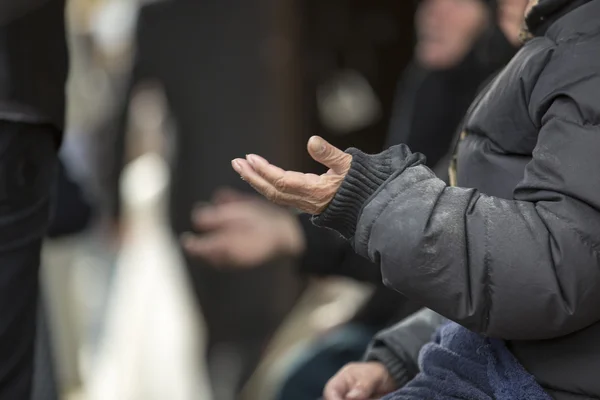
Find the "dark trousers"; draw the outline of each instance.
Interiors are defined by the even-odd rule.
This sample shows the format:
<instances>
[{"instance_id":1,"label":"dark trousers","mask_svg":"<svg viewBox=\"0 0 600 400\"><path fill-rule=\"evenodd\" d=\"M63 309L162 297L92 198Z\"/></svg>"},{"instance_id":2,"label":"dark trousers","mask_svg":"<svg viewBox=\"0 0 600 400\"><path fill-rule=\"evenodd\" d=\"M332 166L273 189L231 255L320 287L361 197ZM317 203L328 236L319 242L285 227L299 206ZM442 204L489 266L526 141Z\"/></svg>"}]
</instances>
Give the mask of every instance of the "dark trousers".
<instances>
[{"instance_id":1,"label":"dark trousers","mask_svg":"<svg viewBox=\"0 0 600 400\"><path fill-rule=\"evenodd\" d=\"M0 121L0 400L28 400L31 395L38 296L38 272L40 260L41 243L48 225L50 210L50 199L55 174L56 154L56 132L49 126L24 124Z\"/></svg>"},{"instance_id":2,"label":"dark trousers","mask_svg":"<svg viewBox=\"0 0 600 400\"><path fill-rule=\"evenodd\" d=\"M298 293L298 283L285 261L278 261L254 270L241 271L229 270L218 270L203 263L199 260L188 259L188 271L198 304L205 322L207 338L206 351L208 372L215 399L219 400L233 398L228 393L236 393L248 380L259 362L271 336L285 315L289 312Z\"/></svg>"}]
</instances>

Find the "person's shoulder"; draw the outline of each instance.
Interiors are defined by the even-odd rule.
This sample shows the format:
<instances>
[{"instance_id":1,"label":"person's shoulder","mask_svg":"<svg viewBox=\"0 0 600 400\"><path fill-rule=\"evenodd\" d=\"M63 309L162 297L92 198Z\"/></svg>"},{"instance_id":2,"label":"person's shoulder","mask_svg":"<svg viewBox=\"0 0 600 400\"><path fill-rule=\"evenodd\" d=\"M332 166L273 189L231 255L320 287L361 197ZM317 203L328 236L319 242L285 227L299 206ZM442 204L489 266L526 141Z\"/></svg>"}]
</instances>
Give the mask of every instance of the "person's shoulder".
<instances>
[{"instance_id":1,"label":"person's shoulder","mask_svg":"<svg viewBox=\"0 0 600 400\"><path fill-rule=\"evenodd\" d=\"M582 41L600 41L600 1L594 0L580 6L562 17L550 26L545 36L550 39L558 45L567 45Z\"/></svg>"},{"instance_id":2,"label":"person's shoulder","mask_svg":"<svg viewBox=\"0 0 600 400\"><path fill-rule=\"evenodd\" d=\"M543 38L554 43L553 55L547 69L553 76L556 82L564 81L572 83L576 81L596 81L600 76L600 0L592 0L570 12L551 25Z\"/></svg>"},{"instance_id":3,"label":"person's shoulder","mask_svg":"<svg viewBox=\"0 0 600 400\"><path fill-rule=\"evenodd\" d=\"M541 70L535 84L535 90L531 98L530 106L538 122L555 100L564 103L565 99L570 99L571 103L568 107L563 107L560 118L579 124L596 125L600 124L600 102L597 94L600 90L600 0L594 0L579 7L563 17L553 24L546 33L544 40L554 43L548 61Z\"/></svg>"}]
</instances>

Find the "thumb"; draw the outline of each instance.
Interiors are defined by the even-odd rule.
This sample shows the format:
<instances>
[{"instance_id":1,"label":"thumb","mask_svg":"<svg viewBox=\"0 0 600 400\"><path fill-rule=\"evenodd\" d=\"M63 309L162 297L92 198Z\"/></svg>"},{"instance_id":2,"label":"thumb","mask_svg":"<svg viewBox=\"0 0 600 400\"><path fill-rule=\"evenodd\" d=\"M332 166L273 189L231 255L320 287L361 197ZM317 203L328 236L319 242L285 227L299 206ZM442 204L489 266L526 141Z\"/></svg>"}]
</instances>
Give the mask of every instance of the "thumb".
<instances>
[{"instance_id":1,"label":"thumb","mask_svg":"<svg viewBox=\"0 0 600 400\"><path fill-rule=\"evenodd\" d=\"M352 156L335 147L320 137L314 136L308 140L308 152L314 160L326 166L336 173L336 174L343 175L347 173L351 166Z\"/></svg>"}]
</instances>

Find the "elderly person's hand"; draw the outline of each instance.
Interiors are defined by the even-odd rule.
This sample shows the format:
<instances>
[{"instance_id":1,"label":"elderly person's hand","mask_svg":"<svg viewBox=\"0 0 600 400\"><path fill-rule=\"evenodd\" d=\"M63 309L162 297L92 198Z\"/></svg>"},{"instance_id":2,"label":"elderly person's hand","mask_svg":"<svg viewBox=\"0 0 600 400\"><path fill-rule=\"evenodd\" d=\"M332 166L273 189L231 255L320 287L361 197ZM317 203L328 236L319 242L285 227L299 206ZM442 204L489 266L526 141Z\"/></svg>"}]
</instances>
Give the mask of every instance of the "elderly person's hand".
<instances>
[{"instance_id":1,"label":"elderly person's hand","mask_svg":"<svg viewBox=\"0 0 600 400\"><path fill-rule=\"evenodd\" d=\"M308 143L308 151L314 160L330 168L328 172L322 175L308 174L284 170L271 164L262 157L255 155L247 155L245 159L236 159L232 161L232 166L241 176L245 180L268 199L277 204L294 207L302 211L312 214L320 214L332 200L351 166L352 156L336 148L320 137L312 136Z\"/></svg>"},{"instance_id":2,"label":"elderly person's hand","mask_svg":"<svg viewBox=\"0 0 600 400\"><path fill-rule=\"evenodd\" d=\"M361 362L359 363L351 363L342 368L336 375L329 380L324 390L323 396L324 400L368 400L381 397L392 392L398 387L384 365L378 362Z\"/></svg>"}]
</instances>

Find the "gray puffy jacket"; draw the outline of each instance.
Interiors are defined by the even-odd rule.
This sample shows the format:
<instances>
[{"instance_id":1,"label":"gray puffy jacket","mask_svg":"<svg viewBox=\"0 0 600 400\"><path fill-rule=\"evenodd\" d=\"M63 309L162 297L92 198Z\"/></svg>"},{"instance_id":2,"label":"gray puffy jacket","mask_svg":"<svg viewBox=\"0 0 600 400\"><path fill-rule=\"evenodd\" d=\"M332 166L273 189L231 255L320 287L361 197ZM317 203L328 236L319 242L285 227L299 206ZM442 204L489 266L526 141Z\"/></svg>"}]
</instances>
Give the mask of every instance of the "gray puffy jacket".
<instances>
[{"instance_id":1,"label":"gray puffy jacket","mask_svg":"<svg viewBox=\"0 0 600 400\"><path fill-rule=\"evenodd\" d=\"M508 347L545 389L557 399L600 398L600 190L600 0L541 0L527 20L534 36L485 90L467 114L457 156L458 187L449 187L423 165L423 157L400 145L372 157L352 149L353 163L350 172L327 210L315 219L315 223L332 228L351 239L356 251L380 265L385 283L410 298L476 332L507 340Z\"/></svg>"},{"instance_id":2,"label":"gray puffy jacket","mask_svg":"<svg viewBox=\"0 0 600 400\"><path fill-rule=\"evenodd\" d=\"M415 377L419 371L418 356L422 347L431 340L436 330L446 319L442 316L428 309L423 309L391 327L381 331L375 336L366 353L365 361L378 361L384 364L386 368L399 387L403 386Z\"/></svg>"}]
</instances>

